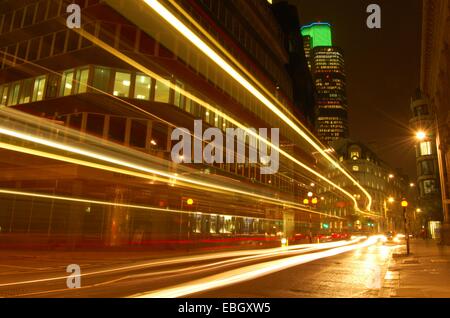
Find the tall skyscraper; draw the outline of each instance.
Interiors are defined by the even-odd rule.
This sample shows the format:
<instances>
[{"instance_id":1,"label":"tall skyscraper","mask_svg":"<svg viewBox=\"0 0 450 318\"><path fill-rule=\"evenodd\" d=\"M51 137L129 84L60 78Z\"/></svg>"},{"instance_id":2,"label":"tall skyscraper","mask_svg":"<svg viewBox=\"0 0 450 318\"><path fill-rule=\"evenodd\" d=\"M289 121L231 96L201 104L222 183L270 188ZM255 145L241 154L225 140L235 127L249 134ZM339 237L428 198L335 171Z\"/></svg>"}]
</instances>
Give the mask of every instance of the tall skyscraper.
<instances>
[{"instance_id":1,"label":"tall skyscraper","mask_svg":"<svg viewBox=\"0 0 450 318\"><path fill-rule=\"evenodd\" d=\"M317 22L302 27L301 31L304 41L305 54L308 59L308 64L311 70L317 94L316 107L316 130L320 139L325 142L329 142L348 137L348 131L346 87L346 76L344 66L344 60L342 52L338 47L333 46L332 39L331 25L328 23Z\"/></svg>"}]
</instances>

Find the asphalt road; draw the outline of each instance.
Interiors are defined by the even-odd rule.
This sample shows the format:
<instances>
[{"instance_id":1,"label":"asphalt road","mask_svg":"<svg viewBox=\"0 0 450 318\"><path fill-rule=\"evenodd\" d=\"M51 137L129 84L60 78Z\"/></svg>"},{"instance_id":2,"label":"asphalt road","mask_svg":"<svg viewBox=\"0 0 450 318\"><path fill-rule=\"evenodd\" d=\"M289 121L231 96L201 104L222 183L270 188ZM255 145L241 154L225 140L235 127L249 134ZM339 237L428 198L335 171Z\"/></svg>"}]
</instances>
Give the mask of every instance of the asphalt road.
<instances>
[{"instance_id":1,"label":"asphalt road","mask_svg":"<svg viewBox=\"0 0 450 318\"><path fill-rule=\"evenodd\" d=\"M203 254L178 256L159 259L129 258L122 254L114 261L102 259L102 257L93 255L86 257L80 262L81 276L68 278L65 264L70 263L70 258L45 263L30 259L17 259L0 268L0 297L7 297L378 297L383 280L393 248L370 240L346 241L296 246L274 249L216 252ZM74 282L80 278L81 288L69 289L66 282Z\"/></svg>"}]
</instances>

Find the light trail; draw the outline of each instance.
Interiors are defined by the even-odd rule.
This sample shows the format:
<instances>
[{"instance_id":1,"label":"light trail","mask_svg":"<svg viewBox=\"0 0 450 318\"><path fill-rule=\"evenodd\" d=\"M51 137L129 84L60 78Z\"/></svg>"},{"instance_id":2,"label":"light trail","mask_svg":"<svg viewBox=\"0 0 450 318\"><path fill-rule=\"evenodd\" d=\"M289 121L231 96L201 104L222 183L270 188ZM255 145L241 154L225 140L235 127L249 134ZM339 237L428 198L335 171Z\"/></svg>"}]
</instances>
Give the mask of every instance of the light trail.
<instances>
[{"instance_id":1,"label":"light trail","mask_svg":"<svg viewBox=\"0 0 450 318\"><path fill-rule=\"evenodd\" d=\"M332 243L307 244L284 247L265 249L226 252L212 253L207 255L185 256L147 262L126 266L122 266L101 270L97 270L90 272L83 272L75 277L82 277L106 274L115 272L135 270L171 265L183 265L181 264L213 260L223 258L240 257L242 261L242 256L255 256L268 254L273 256L274 255L288 251L308 249L310 251L332 248L344 244L341 242L330 242ZM29 280L10 282L0 284L0 287L6 287L39 283L61 280L66 280L68 276L66 275Z\"/></svg>"},{"instance_id":2,"label":"light trail","mask_svg":"<svg viewBox=\"0 0 450 318\"><path fill-rule=\"evenodd\" d=\"M131 171L114 167L106 166L96 163L89 162L64 156L13 145L6 143L0 142L0 148L2 148L33 155L72 163L109 171L113 171L119 173L147 179L154 180L156 175L164 177L170 180L174 180L201 187L201 189L209 191L214 190L236 193L247 196L257 198L269 203L276 204L302 211L335 218L338 219L343 219L343 218L307 209L303 206L294 202L261 195L250 192L218 185L184 177L158 170L149 168L126 161L98 153L67 145L54 141L34 136L6 128L0 127L0 133L8 136L35 143L56 149L73 153L125 167L140 171L146 173L140 173L135 171ZM151 175L144 174L149 172Z\"/></svg>"},{"instance_id":3,"label":"light trail","mask_svg":"<svg viewBox=\"0 0 450 318\"><path fill-rule=\"evenodd\" d=\"M150 117L150 118L158 120L166 124L171 127L175 128L179 127L174 124L162 118L157 116L134 104L130 102L120 98L114 95L101 90L91 85L82 84L85 85L90 89L98 93L103 94L136 110ZM40 68L48 72L56 75L62 78L62 74L54 71L41 65L28 61L25 59L16 56L15 58L28 63L38 68ZM177 86L173 87L172 82L169 82L171 87L181 94L188 97L186 92L182 89ZM316 182L317 181L307 176L294 171L294 174L298 174L302 178L306 178L312 181ZM15 56L4 51L0 51L0 54L5 54L13 58ZM201 140L196 135L191 133L189 133L194 139ZM219 112L219 115L222 114L220 111L213 107L210 108L210 110L214 111ZM221 116L223 116L231 122L237 124L230 118L232 117L228 118L225 114ZM339 196L342 196L342 194L331 190L329 191ZM107 45L100 41L96 44L100 47L103 45ZM151 75L150 73L146 75L157 77L160 76L153 73ZM81 84L77 79L73 79L74 83ZM284 175L280 173L280 178L286 179ZM104 48L104 49L111 52L113 49L112 47L109 49ZM13 66L12 62L8 61L7 60L8 65ZM168 81L163 78L159 78L162 80ZM259 135L254 135L259 139ZM259 167L262 164L257 163ZM241 143L241 141L239 140L236 142ZM266 144L271 145L267 141ZM281 163L281 167L283 167L283 163ZM202 103L206 103L204 100Z\"/></svg>"},{"instance_id":4,"label":"light trail","mask_svg":"<svg viewBox=\"0 0 450 318\"><path fill-rule=\"evenodd\" d=\"M11 195L23 196L27 197L48 199L81 203L85 203L99 205L112 206L130 208L153 211L157 212L172 213L188 214L190 215L195 214L199 214L213 216L228 216L238 218L246 219L250 219L268 221L280 221L280 219L273 219L260 217L256 217L222 213L212 213L197 211L188 211L175 209L165 208L160 208L149 206L132 204L128 204L118 203L107 201L96 200L79 198L63 196L48 194L38 193L19 191L8 189L4 189L0 188L0 194ZM299 223L298 221L293 223Z\"/></svg>"},{"instance_id":5,"label":"light trail","mask_svg":"<svg viewBox=\"0 0 450 318\"><path fill-rule=\"evenodd\" d=\"M224 113L215 107L189 92L188 92L166 79L157 74L111 46L107 44L88 32L82 29L76 30L79 34L120 59L149 76L153 77L157 80L186 97L192 100L207 109L217 114L236 126L244 130L248 134L267 145L276 150L281 154L315 176L329 184L343 193L353 201L355 210L361 214L368 215L375 217L379 217L379 215L366 212L359 209L357 202L353 195L335 183L302 162L288 153L267 140L267 139L262 138L257 134L243 125L238 121Z\"/></svg>"},{"instance_id":6,"label":"light trail","mask_svg":"<svg viewBox=\"0 0 450 318\"><path fill-rule=\"evenodd\" d=\"M371 195L337 162L332 158L303 130L298 126L287 116L271 102L248 81L202 40L184 24L170 12L157 0L141 0L144 2L157 13L181 34L200 50L234 79L250 92L254 96L259 100L269 109L281 119L319 152L326 159L346 176L367 196L368 200L367 210L371 211L372 200ZM355 205L358 210L357 201Z\"/></svg>"},{"instance_id":7,"label":"light trail","mask_svg":"<svg viewBox=\"0 0 450 318\"><path fill-rule=\"evenodd\" d=\"M320 252L291 257L284 259L266 262L248 266L204 278L172 287L166 288L160 290L144 293L140 293L130 297L139 298L174 298L202 292L235 284L258 278L286 269L316 260L333 256L357 249L363 248L378 243L379 236L374 236L361 243L355 244L354 240L342 246Z\"/></svg>"}]
</instances>

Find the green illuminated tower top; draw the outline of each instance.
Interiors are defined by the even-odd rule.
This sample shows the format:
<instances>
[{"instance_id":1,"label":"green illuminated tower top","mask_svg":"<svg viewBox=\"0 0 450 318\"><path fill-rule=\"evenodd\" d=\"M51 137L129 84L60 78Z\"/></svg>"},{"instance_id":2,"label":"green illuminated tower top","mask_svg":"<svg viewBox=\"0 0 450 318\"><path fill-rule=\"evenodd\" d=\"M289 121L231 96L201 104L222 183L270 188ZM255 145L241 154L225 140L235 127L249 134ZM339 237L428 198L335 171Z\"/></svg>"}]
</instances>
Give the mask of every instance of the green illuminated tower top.
<instances>
[{"instance_id":1,"label":"green illuminated tower top","mask_svg":"<svg viewBox=\"0 0 450 318\"><path fill-rule=\"evenodd\" d=\"M312 49L318 46L332 46L332 42L331 25L328 23L319 22L315 22L305 26L301 27L301 33L303 37L308 36L310 37L310 48Z\"/></svg>"}]
</instances>

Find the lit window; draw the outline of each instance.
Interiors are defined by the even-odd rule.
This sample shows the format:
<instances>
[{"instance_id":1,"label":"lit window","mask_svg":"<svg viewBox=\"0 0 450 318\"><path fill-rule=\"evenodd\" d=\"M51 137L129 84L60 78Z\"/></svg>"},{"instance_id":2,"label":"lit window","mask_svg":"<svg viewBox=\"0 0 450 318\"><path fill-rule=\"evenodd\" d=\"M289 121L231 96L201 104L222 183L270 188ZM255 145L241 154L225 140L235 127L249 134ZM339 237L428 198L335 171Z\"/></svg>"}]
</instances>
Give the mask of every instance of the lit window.
<instances>
[{"instance_id":1,"label":"lit window","mask_svg":"<svg viewBox=\"0 0 450 318\"><path fill-rule=\"evenodd\" d=\"M108 69L96 67L94 71L93 87L102 91L107 92L108 92L109 88L110 70Z\"/></svg>"},{"instance_id":2,"label":"lit window","mask_svg":"<svg viewBox=\"0 0 450 318\"><path fill-rule=\"evenodd\" d=\"M170 91L170 87L165 84L157 80L156 82L155 89L155 101L158 102L169 103Z\"/></svg>"},{"instance_id":3,"label":"lit window","mask_svg":"<svg viewBox=\"0 0 450 318\"><path fill-rule=\"evenodd\" d=\"M113 93L114 96L123 97L129 97L130 86L131 84L130 79L131 81L131 74L129 73L120 72L116 72L115 77Z\"/></svg>"},{"instance_id":4,"label":"lit window","mask_svg":"<svg viewBox=\"0 0 450 318\"><path fill-rule=\"evenodd\" d=\"M421 156L430 155L432 154L431 142L430 141L420 142L420 152Z\"/></svg>"},{"instance_id":5,"label":"lit window","mask_svg":"<svg viewBox=\"0 0 450 318\"><path fill-rule=\"evenodd\" d=\"M19 93L20 87L20 82L15 82L17 83L13 83L12 86L11 93L9 97L8 106L16 105L18 102Z\"/></svg>"},{"instance_id":6,"label":"lit window","mask_svg":"<svg viewBox=\"0 0 450 318\"><path fill-rule=\"evenodd\" d=\"M354 161L355 160L359 159L360 155L358 151L352 151L351 153L351 157Z\"/></svg>"},{"instance_id":7,"label":"lit window","mask_svg":"<svg viewBox=\"0 0 450 318\"><path fill-rule=\"evenodd\" d=\"M435 186L435 180L424 180L423 183L423 190L424 194L428 194L433 193L436 191Z\"/></svg>"},{"instance_id":8,"label":"lit window","mask_svg":"<svg viewBox=\"0 0 450 318\"><path fill-rule=\"evenodd\" d=\"M40 76L35 79L33 91L32 101L41 101L43 98L44 94L44 90L46 81L46 77L44 76Z\"/></svg>"},{"instance_id":9,"label":"lit window","mask_svg":"<svg viewBox=\"0 0 450 318\"><path fill-rule=\"evenodd\" d=\"M359 166L354 166L352 167L353 171L359 171Z\"/></svg>"},{"instance_id":10,"label":"lit window","mask_svg":"<svg viewBox=\"0 0 450 318\"><path fill-rule=\"evenodd\" d=\"M193 232L196 233L201 233L202 231L202 214L198 213L197 213L193 215L194 220L193 225Z\"/></svg>"},{"instance_id":11,"label":"lit window","mask_svg":"<svg viewBox=\"0 0 450 318\"><path fill-rule=\"evenodd\" d=\"M135 89L134 98L139 99L145 100L149 100L150 97L151 79L150 77L143 75L138 75L136 76L135 85Z\"/></svg>"},{"instance_id":12,"label":"lit window","mask_svg":"<svg viewBox=\"0 0 450 318\"><path fill-rule=\"evenodd\" d=\"M28 103L31 101L31 98L33 86L33 79L27 79L23 81L23 84L22 89L20 95L19 104Z\"/></svg>"},{"instance_id":13,"label":"lit window","mask_svg":"<svg viewBox=\"0 0 450 318\"><path fill-rule=\"evenodd\" d=\"M188 99L187 98L185 105L185 111L189 113L191 113L191 112L193 108L192 106L194 102L192 100Z\"/></svg>"},{"instance_id":14,"label":"lit window","mask_svg":"<svg viewBox=\"0 0 450 318\"><path fill-rule=\"evenodd\" d=\"M74 73L73 71L68 71L63 73L61 84L61 96L67 96L71 94L73 85Z\"/></svg>"},{"instance_id":15,"label":"lit window","mask_svg":"<svg viewBox=\"0 0 450 318\"><path fill-rule=\"evenodd\" d=\"M9 85L2 85L4 86L0 86L0 105L6 106L7 102L9 87Z\"/></svg>"},{"instance_id":16,"label":"lit window","mask_svg":"<svg viewBox=\"0 0 450 318\"><path fill-rule=\"evenodd\" d=\"M77 72L77 82L78 80L77 87L77 93L85 93L87 90L88 81L89 73L89 69L82 69Z\"/></svg>"},{"instance_id":17,"label":"lit window","mask_svg":"<svg viewBox=\"0 0 450 318\"><path fill-rule=\"evenodd\" d=\"M184 106L184 96L182 95L177 91L175 91L174 100L174 104L180 108L183 108ZM177 81L176 86L182 89L183 88L183 84Z\"/></svg>"}]
</instances>

